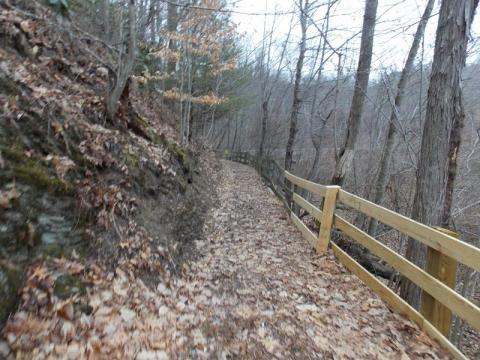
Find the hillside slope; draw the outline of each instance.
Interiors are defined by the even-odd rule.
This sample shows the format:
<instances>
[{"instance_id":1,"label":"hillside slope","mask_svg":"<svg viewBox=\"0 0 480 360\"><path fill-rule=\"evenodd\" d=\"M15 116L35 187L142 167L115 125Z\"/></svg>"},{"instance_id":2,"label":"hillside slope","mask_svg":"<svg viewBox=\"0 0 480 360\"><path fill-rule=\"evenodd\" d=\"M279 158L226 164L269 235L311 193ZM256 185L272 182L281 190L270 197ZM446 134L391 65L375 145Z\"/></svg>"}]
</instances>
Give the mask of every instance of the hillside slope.
<instances>
[{"instance_id":1,"label":"hillside slope","mask_svg":"<svg viewBox=\"0 0 480 360\"><path fill-rule=\"evenodd\" d=\"M210 156L198 146L185 150L177 143L174 115L131 86L130 93L123 97L118 116L114 123L105 121L104 96L108 86L108 71L103 64L111 55L105 45L84 33L68 20L49 8L34 2L10 2L0 3L0 277L0 322L4 323L11 311L17 308L46 316L56 311L69 319L92 311L83 299L92 285L102 281L111 281L114 269L133 279L142 279L145 286L156 285L158 274L180 273L182 261L188 255L191 242L201 236L204 215L211 203L213 188ZM6 351L3 342L0 350Z\"/></svg>"}]
</instances>

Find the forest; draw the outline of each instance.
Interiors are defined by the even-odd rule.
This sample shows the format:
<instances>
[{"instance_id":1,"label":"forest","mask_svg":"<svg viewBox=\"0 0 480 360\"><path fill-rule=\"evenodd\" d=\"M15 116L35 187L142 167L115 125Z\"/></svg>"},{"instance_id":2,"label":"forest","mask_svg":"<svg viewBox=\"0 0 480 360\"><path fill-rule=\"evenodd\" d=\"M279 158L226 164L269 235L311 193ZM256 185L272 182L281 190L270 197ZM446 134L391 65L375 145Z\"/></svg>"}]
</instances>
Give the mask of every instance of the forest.
<instances>
[{"instance_id":1,"label":"forest","mask_svg":"<svg viewBox=\"0 0 480 360\"><path fill-rule=\"evenodd\" d=\"M269 161L288 173L322 186L338 186L343 190L468 243L475 256L480 244L480 109L478 100L480 76L478 0L264 0L0 0L0 327L0 359L71 358L185 359L190 358L399 358L404 359L453 357L419 328L400 317L337 263L333 254L319 255L302 243L264 178L246 166L224 160L243 153L258 164ZM332 241L413 309L422 309L422 289L384 260L336 229L332 230ZM336 213L422 270L430 259L428 247L389 225L336 202ZM468 358L480 358L480 332L460 315L453 315L444 338ZM455 269L453 289L476 311L480 305L480 275L478 269L459 264ZM323 225L310 212L293 208L296 217L321 234ZM298 193L311 205L324 210L328 199L302 190ZM284 201L292 205L292 193L285 190ZM365 318L349 317L344 313L365 313Z\"/></svg>"}]
</instances>

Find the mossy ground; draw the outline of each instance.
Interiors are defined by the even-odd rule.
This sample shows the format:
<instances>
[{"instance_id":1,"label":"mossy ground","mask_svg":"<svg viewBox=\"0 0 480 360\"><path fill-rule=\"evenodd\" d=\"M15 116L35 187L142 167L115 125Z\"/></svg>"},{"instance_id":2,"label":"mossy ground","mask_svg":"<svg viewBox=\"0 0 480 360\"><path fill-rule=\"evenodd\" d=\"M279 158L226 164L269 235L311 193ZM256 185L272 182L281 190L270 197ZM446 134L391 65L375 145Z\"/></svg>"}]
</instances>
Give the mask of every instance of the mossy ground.
<instances>
[{"instance_id":1,"label":"mossy ground","mask_svg":"<svg viewBox=\"0 0 480 360\"><path fill-rule=\"evenodd\" d=\"M3 182L14 181L23 182L43 190L51 190L62 193L73 193L74 189L73 185L57 177L52 170L52 169L45 165L44 161L35 157L29 158L25 155L25 151L23 147L17 143L10 147L1 147L0 149L4 158L7 160L7 167L2 173Z\"/></svg>"}]
</instances>

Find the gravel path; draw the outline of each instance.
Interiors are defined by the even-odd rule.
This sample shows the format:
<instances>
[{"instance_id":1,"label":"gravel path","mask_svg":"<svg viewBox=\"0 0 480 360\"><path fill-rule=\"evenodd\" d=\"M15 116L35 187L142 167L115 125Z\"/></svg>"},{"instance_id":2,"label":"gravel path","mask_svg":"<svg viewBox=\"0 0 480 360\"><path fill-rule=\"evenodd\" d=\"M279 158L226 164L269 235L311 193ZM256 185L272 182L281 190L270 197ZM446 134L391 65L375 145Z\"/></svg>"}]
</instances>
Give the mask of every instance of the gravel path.
<instances>
[{"instance_id":1,"label":"gravel path","mask_svg":"<svg viewBox=\"0 0 480 360\"><path fill-rule=\"evenodd\" d=\"M281 203L263 183L257 173L253 169L241 164L223 161L224 176L219 192L220 207L214 210L209 225L209 235L206 243L200 243L199 250L202 256L190 269L190 278L205 280L205 295L211 295L211 301L205 301L205 308L199 310L205 314L205 320L199 329L205 338L205 355L211 357L270 358L372 359L379 358L417 359L422 358L449 358L446 354L411 322L390 311L380 299L336 261L331 253L325 256L318 256L309 246L291 222Z\"/></svg>"}]
</instances>

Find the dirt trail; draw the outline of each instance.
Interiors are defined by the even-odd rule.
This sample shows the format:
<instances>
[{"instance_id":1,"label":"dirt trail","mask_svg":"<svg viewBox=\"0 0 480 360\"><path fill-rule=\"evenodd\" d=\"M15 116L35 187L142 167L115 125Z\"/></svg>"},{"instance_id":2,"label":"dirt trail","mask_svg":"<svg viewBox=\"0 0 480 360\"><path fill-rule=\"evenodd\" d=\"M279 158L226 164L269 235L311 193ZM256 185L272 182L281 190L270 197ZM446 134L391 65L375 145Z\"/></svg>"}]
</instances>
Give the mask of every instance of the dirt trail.
<instances>
[{"instance_id":1,"label":"dirt trail","mask_svg":"<svg viewBox=\"0 0 480 360\"><path fill-rule=\"evenodd\" d=\"M84 273L95 285L83 299L61 301L57 299L49 307L46 300L51 299L53 276L45 266L34 268L22 293L23 305L10 319L3 332L4 340L0 340L0 358L14 359L51 358L74 359L134 359L138 360L175 359L429 359L449 358L444 352L412 323L393 313L365 286L338 263L332 255L320 256L314 252L289 220L285 209L252 168L239 164L224 161L218 192L219 205L208 214L204 239L196 241L197 259L184 266L182 278L159 272L156 289L149 287L129 270L128 263L118 267L114 273L105 273L95 266L86 267L64 260L58 262L58 266L75 274Z\"/></svg>"},{"instance_id":2,"label":"dirt trail","mask_svg":"<svg viewBox=\"0 0 480 360\"><path fill-rule=\"evenodd\" d=\"M337 359L412 358L449 358L446 354L411 322L392 312L367 288L336 261L333 255L319 256L309 246L292 224L280 202L262 182L259 175L251 168L240 164L224 161L224 176L219 192L220 207L213 211L209 226L207 242L198 244L201 257L190 269L190 280L202 280L205 302L197 308L205 318L197 331L201 332L200 340L205 340L204 354L208 357L227 356L246 358L331 358Z\"/></svg>"}]
</instances>

